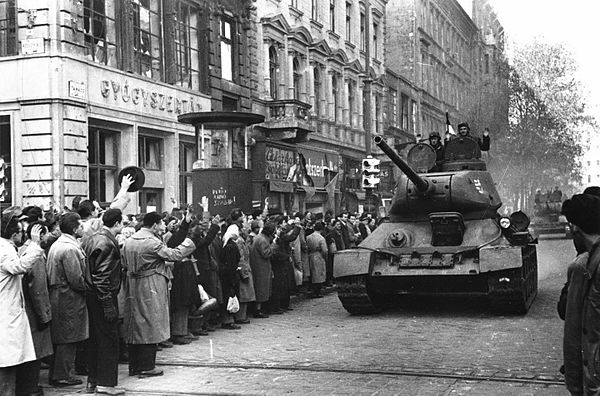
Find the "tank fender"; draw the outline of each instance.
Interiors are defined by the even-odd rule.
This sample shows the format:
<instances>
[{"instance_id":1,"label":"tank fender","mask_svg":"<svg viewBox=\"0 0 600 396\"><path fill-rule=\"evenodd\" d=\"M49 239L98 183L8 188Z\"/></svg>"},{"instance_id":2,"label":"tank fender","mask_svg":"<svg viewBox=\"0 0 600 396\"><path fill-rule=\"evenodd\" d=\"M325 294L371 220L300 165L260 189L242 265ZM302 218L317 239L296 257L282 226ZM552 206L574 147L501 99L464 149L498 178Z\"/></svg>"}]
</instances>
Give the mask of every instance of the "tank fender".
<instances>
[{"instance_id":1,"label":"tank fender","mask_svg":"<svg viewBox=\"0 0 600 396\"><path fill-rule=\"evenodd\" d=\"M333 271L333 275L335 278L348 276L361 275L366 275L369 273L370 265L374 252L370 250L356 248L358 249L347 249L336 252L334 256Z\"/></svg>"},{"instance_id":2,"label":"tank fender","mask_svg":"<svg viewBox=\"0 0 600 396\"><path fill-rule=\"evenodd\" d=\"M509 269L523 267L523 262L522 246L487 246L480 249L479 253L480 267L480 272L482 273L498 271Z\"/></svg>"}]
</instances>

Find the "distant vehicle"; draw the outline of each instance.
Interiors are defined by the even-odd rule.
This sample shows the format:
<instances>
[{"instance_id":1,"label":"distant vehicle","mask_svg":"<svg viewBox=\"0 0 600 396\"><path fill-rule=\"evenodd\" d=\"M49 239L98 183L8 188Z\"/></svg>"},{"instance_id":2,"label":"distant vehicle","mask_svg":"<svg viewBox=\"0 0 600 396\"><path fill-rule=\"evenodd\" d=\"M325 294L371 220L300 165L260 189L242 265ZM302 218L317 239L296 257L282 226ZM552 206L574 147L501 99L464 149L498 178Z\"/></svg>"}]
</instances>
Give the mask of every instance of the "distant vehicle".
<instances>
[{"instance_id":1,"label":"distant vehicle","mask_svg":"<svg viewBox=\"0 0 600 396\"><path fill-rule=\"evenodd\" d=\"M402 171L394 197L387 209L389 220L378 227L356 248L338 251L334 257L334 274L339 299L346 310L354 314L369 314L379 312L391 295L426 295L477 294L487 296L495 311L523 314L527 312L537 294L538 267L535 240L528 232L529 218L521 211L502 217L497 211L502 204L492 178L481 158L478 142L469 137L455 139L447 143L443 162L436 164L436 155L431 146L421 143L415 145L408 153L408 164L378 135L374 141Z\"/></svg>"},{"instance_id":2,"label":"distant vehicle","mask_svg":"<svg viewBox=\"0 0 600 396\"><path fill-rule=\"evenodd\" d=\"M561 235L566 238L572 238L571 230L565 216L561 214L562 201L548 201L543 199L534 203L534 215L532 219L530 227L535 236L552 234L555 235Z\"/></svg>"}]
</instances>

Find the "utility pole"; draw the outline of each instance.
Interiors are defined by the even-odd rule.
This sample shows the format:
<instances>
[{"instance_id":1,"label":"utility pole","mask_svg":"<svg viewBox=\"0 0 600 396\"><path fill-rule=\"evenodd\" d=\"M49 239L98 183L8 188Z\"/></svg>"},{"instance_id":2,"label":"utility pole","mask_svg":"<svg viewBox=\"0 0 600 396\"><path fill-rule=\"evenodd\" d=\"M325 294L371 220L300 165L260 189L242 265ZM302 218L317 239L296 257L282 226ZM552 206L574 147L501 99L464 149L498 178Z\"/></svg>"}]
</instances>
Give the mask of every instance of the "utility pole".
<instances>
[{"instance_id":1,"label":"utility pole","mask_svg":"<svg viewBox=\"0 0 600 396\"><path fill-rule=\"evenodd\" d=\"M363 95L365 95L363 110L363 115L365 134L365 145L366 155L372 155L371 142L372 138L371 127L371 111L372 103L371 96L372 82L370 72L370 54L371 40L372 38L370 33L371 23L370 0L365 2L365 46L365 70L367 76L364 81L364 86Z\"/></svg>"}]
</instances>

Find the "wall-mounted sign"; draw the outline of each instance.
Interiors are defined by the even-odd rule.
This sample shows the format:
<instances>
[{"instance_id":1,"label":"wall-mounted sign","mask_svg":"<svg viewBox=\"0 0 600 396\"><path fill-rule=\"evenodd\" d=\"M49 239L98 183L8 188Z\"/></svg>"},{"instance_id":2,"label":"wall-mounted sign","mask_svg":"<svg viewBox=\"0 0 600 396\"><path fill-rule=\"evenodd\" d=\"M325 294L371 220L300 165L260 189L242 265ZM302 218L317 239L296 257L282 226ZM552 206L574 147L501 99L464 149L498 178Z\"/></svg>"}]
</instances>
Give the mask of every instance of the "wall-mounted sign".
<instances>
[{"instance_id":1,"label":"wall-mounted sign","mask_svg":"<svg viewBox=\"0 0 600 396\"><path fill-rule=\"evenodd\" d=\"M25 55L34 54L41 54L45 52L44 43L44 38L30 38L21 40L21 54Z\"/></svg>"},{"instance_id":2,"label":"wall-mounted sign","mask_svg":"<svg viewBox=\"0 0 600 396\"><path fill-rule=\"evenodd\" d=\"M87 99L86 86L85 82L68 81L69 96L72 97L79 99L85 100Z\"/></svg>"},{"instance_id":3,"label":"wall-mounted sign","mask_svg":"<svg viewBox=\"0 0 600 396\"><path fill-rule=\"evenodd\" d=\"M178 114L202 111L203 105L195 96L180 97L171 93L165 93L155 87L144 87L138 86L126 80L122 83L116 80L102 80L100 83L100 91L103 98L110 100L119 105L125 105L130 104L139 109L158 110L162 112Z\"/></svg>"}]
</instances>

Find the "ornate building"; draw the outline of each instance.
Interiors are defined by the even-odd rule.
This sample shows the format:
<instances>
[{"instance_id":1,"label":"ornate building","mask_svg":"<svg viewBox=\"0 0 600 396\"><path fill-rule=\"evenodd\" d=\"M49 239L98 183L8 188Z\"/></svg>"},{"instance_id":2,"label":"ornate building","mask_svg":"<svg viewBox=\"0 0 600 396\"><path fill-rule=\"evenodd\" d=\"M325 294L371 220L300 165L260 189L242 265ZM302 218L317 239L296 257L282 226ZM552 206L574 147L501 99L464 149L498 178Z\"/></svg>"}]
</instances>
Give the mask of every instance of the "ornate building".
<instances>
[{"instance_id":1,"label":"ornate building","mask_svg":"<svg viewBox=\"0 0 600 396\"><path fill-rule=\"evenodd\" d=\"M356 210L365 198L359 191L359 178L360 160L370 148L371 135L383 133L385 94L384 40L385 24L385 1L297 0L284 2L272 0L257 0L256 5L259 27L257 32L258 88L255 93L255 111L267 116L265 123L255 128L257 144L254 150L254 160L257 165L264 156L265 167L255 168L255 198L270 196L271 211L291 211L311 209L317 211L348 209Z\"/></svg>"}]
</instances>

